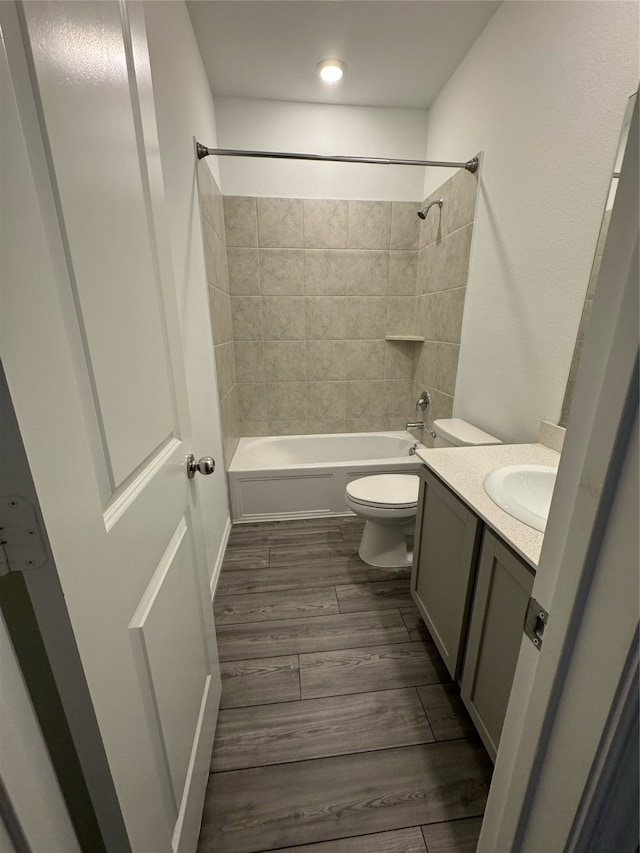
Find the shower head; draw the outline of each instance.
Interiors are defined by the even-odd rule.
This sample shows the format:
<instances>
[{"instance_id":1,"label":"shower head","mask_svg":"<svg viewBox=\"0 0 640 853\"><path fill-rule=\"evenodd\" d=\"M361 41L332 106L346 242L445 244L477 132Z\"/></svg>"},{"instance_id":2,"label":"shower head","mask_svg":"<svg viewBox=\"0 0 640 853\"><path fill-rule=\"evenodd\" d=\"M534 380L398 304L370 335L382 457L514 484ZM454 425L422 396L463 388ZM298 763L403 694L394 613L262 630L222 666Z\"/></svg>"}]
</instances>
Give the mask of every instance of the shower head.
<instances>
[{"instance_id":1,"label":"shower head","mask_svg":"<svg viewBox=\"0 0 640 853\"><path fill-rule=\"evenodd\" d=\"M437 205L442 208L445 199L441 198L430 203L426 206L420 209L417 214L422 220L426 219L429 210L432 206Z\"/></svg>"}]
</instances>

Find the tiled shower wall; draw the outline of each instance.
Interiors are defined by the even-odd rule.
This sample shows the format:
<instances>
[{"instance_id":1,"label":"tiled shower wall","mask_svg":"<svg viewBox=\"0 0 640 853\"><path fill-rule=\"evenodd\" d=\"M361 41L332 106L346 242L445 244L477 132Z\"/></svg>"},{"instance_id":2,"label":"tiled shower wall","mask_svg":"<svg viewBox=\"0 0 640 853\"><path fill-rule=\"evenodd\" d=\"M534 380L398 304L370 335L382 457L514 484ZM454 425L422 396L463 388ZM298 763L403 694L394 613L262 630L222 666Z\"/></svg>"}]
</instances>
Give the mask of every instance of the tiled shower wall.
<instances>
[{"instance_id":1,"label":"tiled shower wall","mask_svg":"<svg viewBox=\"0 0 640 853\"><path fill-rule=\"evenodd\" d=\"M451 417L457 366L477 180L467 172L458 172L428 199L444 198L443 208L433 207L424 222L417 217L418 203L235 197L222 197L207 167L200 163L199 174L209 289L225 452L228 464L240 435L260 435L403 429L408 418L414 418L414 402L425 387L434 399L431 417ZM386 341L386 335L425 335L425 343Z\"/></svg>"},{"instance_id":2,"label":"tiled shower wall","mask_svg":"<svg viewBox=\"0 0 640 853\"><path fill-rule=\"evenodd\" d=\"M198 182L202 227L204 240L206 273L207 277L217 379L224 455L227 469L235 451L239 438L237 391L229 289L229 279L225 239L223 201L221 193L214 178L205 162L198 163Z\"/></svg>"},{"instance_id":3,"label":"tiled shower wall","mask_svg":"<svg viewBox=\"0 0 640 853\"><path fill-rule=\"evenodd\" d=\"M406 422L414 345L384 341L386 334L409 334L414 321L419 224L415 203L237 197L224 197L224 207L241 435L288 434L401 429Z\"/></svg>"},{"instance_id":4,"label":"tiled shower wall","mask_svg":"<svg viewBox=\"0 0 640 853\"><path fill-rule=\"evenodd\" d=\"M420 227L416 295L416 333L425 337L425 343L416 346L412 370L411 397L416 400L424 388L429 390L432 398L431 419L451 417L459 354L473 224L476 206L478 175L462 169L435 191L423 204L442 198L444 202L442 208L433 206Z\"/></svg>"}]
</instances>

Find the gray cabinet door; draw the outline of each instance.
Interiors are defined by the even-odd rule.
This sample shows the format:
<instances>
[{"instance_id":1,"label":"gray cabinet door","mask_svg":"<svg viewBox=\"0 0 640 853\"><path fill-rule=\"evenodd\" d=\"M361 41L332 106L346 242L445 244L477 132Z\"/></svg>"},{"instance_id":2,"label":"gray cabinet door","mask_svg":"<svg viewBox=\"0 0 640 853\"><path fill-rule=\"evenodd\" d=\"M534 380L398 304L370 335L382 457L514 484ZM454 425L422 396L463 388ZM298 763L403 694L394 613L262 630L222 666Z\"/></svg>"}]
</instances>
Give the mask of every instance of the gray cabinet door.
<instances>
[{"instance_id":1,"label":"gray cabinet door","mask_svg":"<svg viewBox=\"0 0 640 853\"><path fill-rule=\"evenodd\" d=\"M534 570L515 555L487 528L484 534L468 636L461 687L461 695L490 755L495 760L522 639L524 620L534 580Z\"/></svg>"},{"instance_id":2,"label":"gray cabinet door","mask_svg":"<svg viewBox=\"0 0 640 853\"><path fill-rule=\"evenodd\" d=\"M465 504L426 468L421 473L421 486L411 587L412 596L434 640L453 679L457 679L460 672L481 529L481 523Z\"/></svg>"}]
</instances>

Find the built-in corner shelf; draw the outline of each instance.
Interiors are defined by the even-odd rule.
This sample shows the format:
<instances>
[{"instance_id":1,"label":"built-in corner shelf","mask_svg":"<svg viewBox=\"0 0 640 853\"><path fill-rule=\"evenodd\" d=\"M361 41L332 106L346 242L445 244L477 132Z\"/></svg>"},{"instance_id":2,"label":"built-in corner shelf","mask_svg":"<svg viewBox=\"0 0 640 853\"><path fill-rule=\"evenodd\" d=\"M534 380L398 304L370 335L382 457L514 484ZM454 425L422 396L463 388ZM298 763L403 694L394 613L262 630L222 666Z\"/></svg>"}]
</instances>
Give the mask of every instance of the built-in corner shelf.
<instances>
[{"instance_id":1,"label":"built-in corner shelf","mask_svg":"<svg viewBox=\"0 0 640 853\"><path fill-rule=\"evenodd\" d=\"M384 340L391 341L418 342L424 342L425 340L424 336L410 335L386 335Z\"/></svg>"}]
</instances>

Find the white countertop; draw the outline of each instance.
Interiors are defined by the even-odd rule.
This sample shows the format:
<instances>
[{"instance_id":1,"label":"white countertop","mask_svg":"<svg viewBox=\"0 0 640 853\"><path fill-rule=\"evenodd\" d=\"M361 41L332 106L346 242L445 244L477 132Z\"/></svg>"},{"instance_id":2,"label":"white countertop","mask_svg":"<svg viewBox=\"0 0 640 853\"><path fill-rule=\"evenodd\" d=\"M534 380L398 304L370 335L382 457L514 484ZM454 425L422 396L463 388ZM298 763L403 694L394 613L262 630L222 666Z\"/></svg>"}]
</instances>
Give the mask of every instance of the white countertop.
<instances>
[{"instance_id":1,"label":"white countertop","mask_svg":"<svg viewBox=\"0 0 640 853\"><path fill-rule=\"evenodd\" d=\"M538 563L544 534L519 521L497 506L485 492L483 484L486 475L496 468L513 464L537 464L558 467L560 454L541 444L521 444L424 449L417 451L417 456L493 530L515 551L535 569Z\"/></svg>"}]
</instances>

